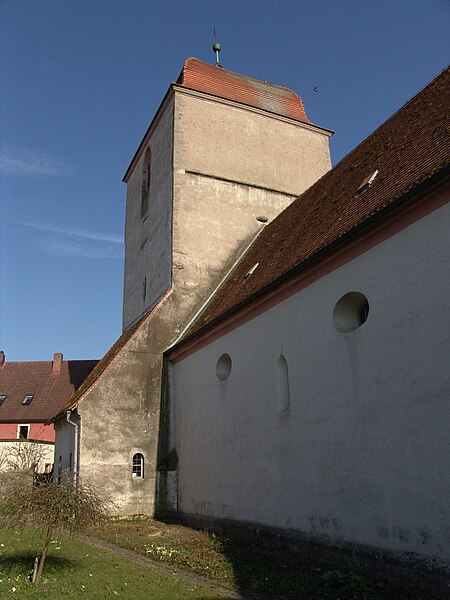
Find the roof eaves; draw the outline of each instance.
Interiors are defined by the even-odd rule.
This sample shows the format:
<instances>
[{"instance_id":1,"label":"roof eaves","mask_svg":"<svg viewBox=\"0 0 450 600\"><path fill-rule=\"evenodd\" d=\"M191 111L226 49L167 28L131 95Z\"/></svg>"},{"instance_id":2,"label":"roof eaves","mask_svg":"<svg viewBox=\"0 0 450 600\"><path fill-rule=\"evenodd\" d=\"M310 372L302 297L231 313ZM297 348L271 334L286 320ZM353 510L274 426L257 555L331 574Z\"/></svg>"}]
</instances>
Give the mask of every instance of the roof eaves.
<instances>
[{"instance_id":1,"label":"roof eaves","mask_svg":"<svg viewBox=\"0 0 450 600\"><path fill-rule=\"evenodd\" d=\"M178 83L172 84L173 89L180 88L187 91L192 92L198 95L203 95L221 100L225 103L236 105L240 105L254 111L271 115L281 120L294 122L295 123L300 123L310 129L317 130L324 133L329 137L334 135L335 131L331 129L320 126L312 122L308 119L304 120L282 114L271 110L238 100L229 98L225 96L197 89L197 88Z\"/></svg>"}]
</instances>

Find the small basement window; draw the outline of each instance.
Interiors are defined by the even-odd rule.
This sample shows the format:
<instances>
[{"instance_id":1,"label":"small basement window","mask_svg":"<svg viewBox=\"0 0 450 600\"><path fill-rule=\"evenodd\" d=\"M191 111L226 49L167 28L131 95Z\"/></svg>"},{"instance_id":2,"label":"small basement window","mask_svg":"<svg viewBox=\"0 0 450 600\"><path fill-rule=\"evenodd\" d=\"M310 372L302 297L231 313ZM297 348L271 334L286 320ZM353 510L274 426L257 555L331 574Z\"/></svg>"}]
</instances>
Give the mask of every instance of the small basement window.
<instances>
[{"instance_id":1,"label":"small basement window","mask_svg":"<svg viewBox=\"0 0 450 600\"><path fill-rule=\"evenodd\" d=\"M28 439L29 437L29 425L19 425L18 428L18 439Z\"/></svg>"},{"instance_id":2,"label":"small basement window","mask_svg":"<svg viewBox=\"0 0 450 600\"><path fill-rule=\"evenodd\" d=\"M26 395L23 400L22 403L22 405L27 405L31 404L31 403L33 399L33 395Z\"/></svg>"},{"instance_id":3,"label":"small basement window","mask_svg":"<svg viewBox=\"0 0 450 600\"><path fill-rule=\"evenodd\" d=\"M6 395L4 394L0 394L0 406L2 405L6 398Z\"/></svg>"},{"instance_id":4,"label":"small basement window","mask_svg":"<svg viewBox=\"0 0 450 600\"><path fill-rule=\"evenodd\" d=\"M143 478L144 476L144 458L143 454L139 453L137 453L133 455L132 464L132 477L135 478Z\"/></svg>"}]
</instances>

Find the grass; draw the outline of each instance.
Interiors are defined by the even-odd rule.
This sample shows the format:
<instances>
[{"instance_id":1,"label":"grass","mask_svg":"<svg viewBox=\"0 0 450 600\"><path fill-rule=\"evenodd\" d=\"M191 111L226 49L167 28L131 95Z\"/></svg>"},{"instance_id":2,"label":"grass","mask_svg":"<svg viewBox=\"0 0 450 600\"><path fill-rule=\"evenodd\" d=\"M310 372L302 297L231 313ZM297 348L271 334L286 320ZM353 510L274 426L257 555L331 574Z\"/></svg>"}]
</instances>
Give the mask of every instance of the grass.
<instances>
[{"instance_id":1,"label":"grass","mask_svg":"<svg viewBox=\"0 0 450 600\"><path fill-rule=\"evenodd\" d=\"M41 599L46 598L50 600L71 599L104 600L108 598L119 598L133 600L158 600L197 599L208 600L219 597L214 589L202 587L181 581L178 575L141 565L132 562L110 551L98 549L75 540L56 540L51 545L41 584L36 588L31 585L29 577L39 543L36 533L30 529L18 531L0 529L0 599L15 598L22 600Z\"/></svg>"},{"instance_id":2,"label":"grass","mask_svg":"<svg viewBox=\"0 0 450 600\"><path fill-rule=\"evenodd\" d=\"M223 536L205 531L200 531L177 524L169 524L149 519L135 520L113 520L95 531L94 535L119 546L210 579L224 587L249 594L257 598L316 600L429 600L440 597L429 590L421 590L416 585L413 589L406 590L385 581L369 579L351 571L338 570L330 565L316 563L293 547L266 543L263 539L255 537L244 539L240 536L227 535Z\"/></svg>"}]
</instances>

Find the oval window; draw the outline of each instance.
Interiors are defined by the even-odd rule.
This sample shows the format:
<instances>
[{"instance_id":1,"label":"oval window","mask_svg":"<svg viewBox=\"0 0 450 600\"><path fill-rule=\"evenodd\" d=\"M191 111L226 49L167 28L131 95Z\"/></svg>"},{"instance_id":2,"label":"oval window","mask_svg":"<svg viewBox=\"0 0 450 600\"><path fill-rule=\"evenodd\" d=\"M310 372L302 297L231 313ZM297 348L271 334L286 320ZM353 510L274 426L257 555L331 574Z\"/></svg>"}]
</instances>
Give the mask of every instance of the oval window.
<instances>
[{"instance_id":1,"label":"oval window","mask_svg":"<svg viewBox=\"0 0 450 600\"><path fill-rule=\"evenodd\" d=\"M229 376L231 372L232 364L231 358L228 354L224 353L220 357L217 362L216 369L216 374L218 379L222 381L226 380Z\"/></svg>"},{"instance_id":2,"label":"oval window","mask_svg":"<svg viewBox=\"0 0 450 600\"><path fill-rule=\"evenodd\" d=\"M342 297L336 304L333 313L333 320L336 330L340 332L351 332L358 328L367 321L369 310L369 305L367 297L363 294L359 292L349 292Z\"/></svg>"}]
</instances>

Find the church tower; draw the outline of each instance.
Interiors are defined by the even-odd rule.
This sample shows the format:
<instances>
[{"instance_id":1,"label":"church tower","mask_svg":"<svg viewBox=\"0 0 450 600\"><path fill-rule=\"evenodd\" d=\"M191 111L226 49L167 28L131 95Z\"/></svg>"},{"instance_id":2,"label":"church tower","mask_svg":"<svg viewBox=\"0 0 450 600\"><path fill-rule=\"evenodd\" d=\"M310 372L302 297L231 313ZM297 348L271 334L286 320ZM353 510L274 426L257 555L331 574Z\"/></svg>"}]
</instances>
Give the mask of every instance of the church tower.
<instances>
[{"instance_id":1,"label":"church tower","mask_svg":"<svg viewBox=\"0 0 450 600\"><path fill-rule=\"evenodd\" d=\"M167 508L176 496L176 456L170 447L171 413L164 399L168 376L163 354L185 330L227 273L264 227L330 168L329 138L331 132L314 125L308 120L300 97L289 89L243 76L193 58L187 58L177 82L171 84L124 177L127 186L123 334L105 355L86 386L78 392L72 407L72 419L79 419L78 468L81 478L94 481L114 500L118 515L153 514L159 497L168 499ZM102 426L102 444L97 443L99 422Z\"/></svg>"},{"instance_id":2,"label":"church tower","mask_svg":"<svg viewBox=\"0 0 450 600\"><path fill-rule=\"evenodd\" d=\"M144 314L171 288L183 294L184 315L177 325L178 331L199 302L213 290L227 269L267 220L271 220L331 167L329 144L330 131L313 125L307 117L300 97L289 89L228 71L217 65L211 65L194 58L188 58L176 83L172 83L124 177L128 187L126 216L123 327L124 331Z\"/></svg>"}]
</instances>

